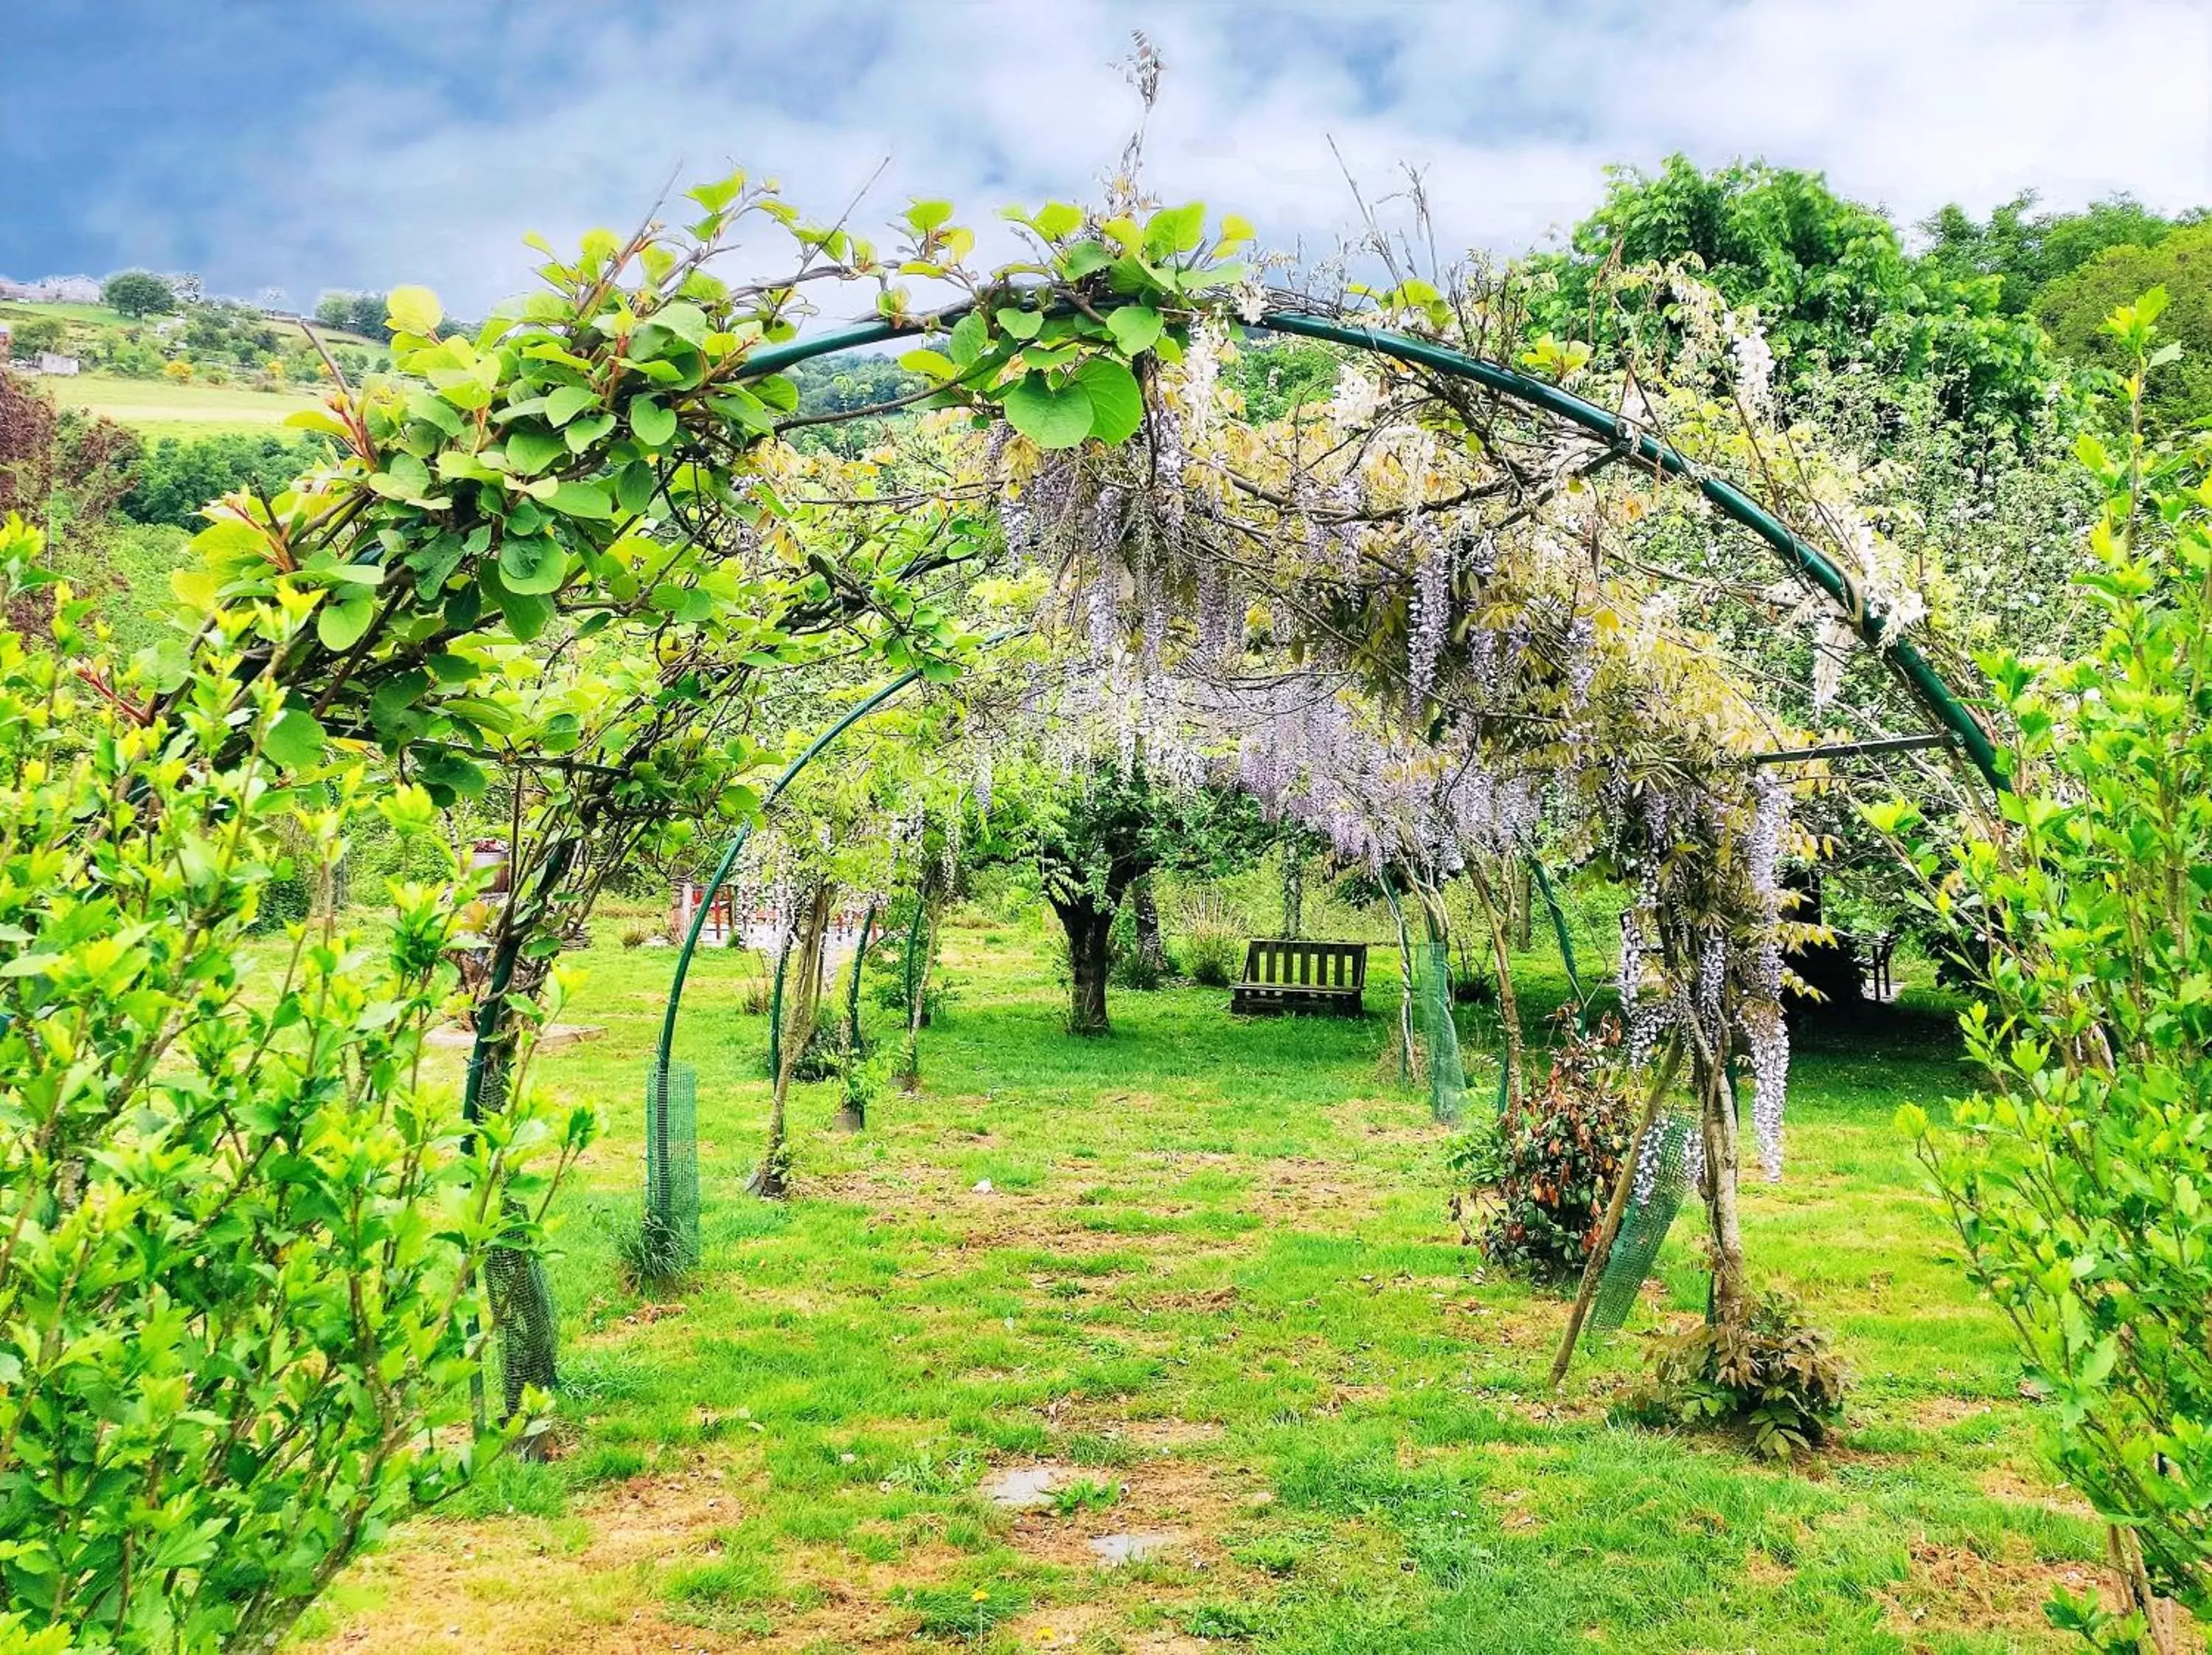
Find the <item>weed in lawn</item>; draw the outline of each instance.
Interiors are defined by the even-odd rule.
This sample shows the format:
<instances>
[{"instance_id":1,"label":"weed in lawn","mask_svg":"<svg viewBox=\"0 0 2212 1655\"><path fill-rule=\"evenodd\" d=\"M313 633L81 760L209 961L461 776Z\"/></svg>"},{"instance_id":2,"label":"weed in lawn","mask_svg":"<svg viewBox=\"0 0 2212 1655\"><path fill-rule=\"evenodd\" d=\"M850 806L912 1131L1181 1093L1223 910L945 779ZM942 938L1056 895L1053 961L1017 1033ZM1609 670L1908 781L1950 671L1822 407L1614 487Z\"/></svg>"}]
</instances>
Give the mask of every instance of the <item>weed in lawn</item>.
<instances>
[{"instance_id":1,"label":"weed in lawn","mask_svg":"<svg viewBox=\"0 0 2212 1655\"><path fill-rule=\"evenodd\" d=\"M981 1639L1000 1622L1028 1611L1031 1600L1027 1593L1002 1586L977 1585L965 1589L957 1586L908 1589L895 1599L917 1618L916 1635L930 1638L955 1638L972 1641Z\"/></svg>"},{"instance_id":2,"label":"weed in lawn","mask_svg":"<svg viewBox=\"0 0 2212 1655\"><path fill-rule=\"evenodd\" d=\"M1052 1497L1052 1510L1062 1518L1074 1517L1088 1512L1109 1508L1120 1499L1121 1490L1115 1484L1085 1478L1073 1481L1055 1490Z\"/></svg>"}]
</instances>

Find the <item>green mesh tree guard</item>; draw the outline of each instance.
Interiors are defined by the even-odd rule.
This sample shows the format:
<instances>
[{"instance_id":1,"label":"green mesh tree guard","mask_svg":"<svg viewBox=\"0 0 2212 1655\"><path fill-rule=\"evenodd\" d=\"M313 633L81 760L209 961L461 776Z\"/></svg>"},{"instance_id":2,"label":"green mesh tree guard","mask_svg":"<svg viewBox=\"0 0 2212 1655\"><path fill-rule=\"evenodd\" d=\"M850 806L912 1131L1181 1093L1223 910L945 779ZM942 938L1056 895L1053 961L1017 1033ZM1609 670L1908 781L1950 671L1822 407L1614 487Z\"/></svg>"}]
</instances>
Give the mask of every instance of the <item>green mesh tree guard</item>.
<instances>
[{"instance_id":1,"label":"green mesh tree guard","mask_svg":"<svg viewBox=\"0 0 2212 1655\"><path fill-rule=\"evenodd\" d=\"M501 1348L504 1417L511 1417L520 1409L526 1389L555 1390L557 1381L558 1327L548 1279L537 1253L496 1247L487 1253L484 1269ZM523 1217L520 1208L513 1208L514 1217Z\"/></svg>"},{"instance_id":2,"label":"green mesh tree guard","mask_svg":"<svg viewBox=\"0 0 2212 1655\"><path fill-rule=\"evenodd\" d=\"M1656 1168L1648 1184L1623 1215L1584 1328L1584 1334L1617 1332L1625 1323L1688 1190L1687 1150L1697 1121L1689 1114L1677 1111L1659 1118L1651 1127Z\"/></svg>"},{"instance_id":3,"label":"green mesh tree guard","mask_svg":"<svg viewBox=\"0 0 2212 1655\"><path fill-rule=\"evenodd\" d=\"M1425 1051L1434 1119L1447 1123L1456 1123L1465 1113L1467 1086L1463 1062L1453 1014L1451 966L1449 938L1434 933L1415 946L1417 1022Z\"/></svg>"},{"instance_id":4,"label":"green mesh tree guard","mask_svg":"<svg viewBox=\"0 0 2212 1655\"><path fill-rule=\"evenodd\" d=\"M1423 940L1413 941L1400 899L1389 877L1380 882L1400 936L1401 967L1409 973L1401 1002L1410 1008L1410 1032L1419 1043L1436 1120L1454 1124L1464 1115L1466 1094L1464 1066L1453 1013L1451 968L1449 936L1441 925L1435 904L1422 902Z\"/></svg>"},{"instance_id":5,"label":"green mesh tree guard","mask_svg":"<svg viewBox=\"0 0 2212 1655\"><path fill-rule=\"evenodd\" d=\"M700 1190L697 1155L696 1070L679 1062L663 1071L656 1062L647 1071L646 1186L641 1251L646 1273L657 1277L673 1275L696 1267L699 1260Z\"/></svg>"}]
</instances>

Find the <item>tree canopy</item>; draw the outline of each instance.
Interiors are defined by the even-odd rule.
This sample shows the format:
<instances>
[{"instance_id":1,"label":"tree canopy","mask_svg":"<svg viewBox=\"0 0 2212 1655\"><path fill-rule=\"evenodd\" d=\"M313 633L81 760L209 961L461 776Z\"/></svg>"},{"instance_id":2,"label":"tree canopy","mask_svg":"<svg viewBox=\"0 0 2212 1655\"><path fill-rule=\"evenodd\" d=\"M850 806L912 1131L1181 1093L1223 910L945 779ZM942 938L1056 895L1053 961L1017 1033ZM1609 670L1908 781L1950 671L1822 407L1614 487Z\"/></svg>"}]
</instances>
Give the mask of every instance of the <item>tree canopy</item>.
<instances>
[{"instance_id":1,"label":"tree canopy","mask_svg":"<svg viewBox=\"0 0 2212 1655\"><path fill-rule=\"evenodd\" d=\"M2002 311L1998 282L1908 255L1894 227L1881 210L1836 195L1820 173L1739 161L1706 173L1678 154L1651 174L1632 167L1612 169L1605 201L1573 230L1566 252L1537 257L1534 267L1555 277L1557 289L1534 301L1538 319L1561 338L1603 338L1609 325L1597 307L1605 273L1620 267L1665 267L1690 260L1733 306L1753 309L1787 389L1820 366L1864 363L1935 385L1951 416L1972 423L2019 423L2033 417L2056 373L2033 326Z\"/></svg>"},{"instance_id":2,"label":"tree canopy","mask_svg":"<svg viewBox=\"0 0 2212 1655\"><path fill-rule=\"evenodd\" d=\"M108 277L102 289L102 302L125 316L134 318L169 313L176 308L176 296L168 282L148 271L137 270L121 272Z\"/></svg>"}]
</instances>

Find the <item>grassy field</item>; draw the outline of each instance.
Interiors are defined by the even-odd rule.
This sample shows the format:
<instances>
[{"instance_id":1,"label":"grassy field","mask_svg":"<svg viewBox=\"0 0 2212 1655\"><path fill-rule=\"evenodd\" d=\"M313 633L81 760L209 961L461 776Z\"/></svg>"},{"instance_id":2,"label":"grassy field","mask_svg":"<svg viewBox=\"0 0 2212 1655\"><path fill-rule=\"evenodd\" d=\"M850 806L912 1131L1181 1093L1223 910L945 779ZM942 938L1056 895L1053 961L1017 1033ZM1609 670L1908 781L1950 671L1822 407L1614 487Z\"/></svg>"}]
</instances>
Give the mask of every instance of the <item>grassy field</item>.
<instances>
[{"instance_id":1,"label":"grassy field","mask_svg":"<svg viewBox=\"0 0 2212 1655\"><path fill-rule=\"evenodd\" d=\"M1564 1305L1485 1269L1448 1212L1440 1129L1386 1058L1389 1019L1232 1023L1218 990L1117 993L1109 1040L1072 1040L1033 927L967 913L947 933L957 1000L924 1040L924 1090L882 1100L865 1135L830 1135L828 1086L795 1093L797 1196L779 1207L739 1194L764 1122L763 1019L738 1013L737 959L708 955L695 974L679 1053L699 1069L705 1263L682 1291L647 1303L623 1285L617 1244L638 1209L643 1074L672 953L617 949L605 922L586 995L564 1015L606 1032L544 1058L541 1084L602 1104L609 1129L568 1196L556 1286L567 1322L558 1458L503 1465L459 1507L395 1532L301 1629L303 1646L338 1655L453 1647L489 1652L912 1648L917 1636L1004 1650L1392 1652L1980 1652L2063 1648L2039 1609L2053 1581L2094 1582L2097 1526L2039 1467L2019 1364L1994 1313L1975 1302L1889 1117L1900 1100L1939 1101L1961 1085L1946 1014L1923 1001L1839 1037L1800 1039L1786 1183L1748 1189L1747 1235L1756 1273L1796 1290L1838 1337L1856 1378L1844 1431L1818 1462L1793 1470L1756 1463L1734 1441L1644 1429L1620 1418L1650 1329L1692 1319L1703 1305L1693 1223L1685 1218L1628 1334L1586 1355L1559 1396L1542 1384ZM989 1476L1040 1465L1057 1474L1054 1506L1011 1516L981 1495ZM1116 1533L1159 1537L1149 1558L1108 1567L1090 1542ZM1395 1007L1395 976L1379 955L1369 1005ZM1561 992L1555 964L1528 963L1536 1001Z\"/></svg>"},{"instance_id":2,"label":"grassy field","mask_svg":"<svg viewBox=\"0 0 2212 1655\"><path fill-rule=\"evenodd\" d=\"M131 318L101 304L38 303L18 301L0 301L0 321L22 322L48 316L83 326L117 331L149 328L159 319ZM379 342L346 330L333 330L319 325L316 331L327 344L352 344L367 350L381 350ZM267 324L289 348L304 342L307 335L297 320L269 316Z\"/></svg>"},{"instance_id":3,"label":"grassy field","mask_svg":"<svg viewBox=\"0 0 2212 1655\"><path fill-rule=\"evenodd\" d=\"M275 392L236 386L84 374L39 380L61 405L84 408L154 438L167 435L191 437L226 431L295 435L283 432L283 422L294 411L316 405L319 399L305 392Z\"/></svg>"}]
</instances>

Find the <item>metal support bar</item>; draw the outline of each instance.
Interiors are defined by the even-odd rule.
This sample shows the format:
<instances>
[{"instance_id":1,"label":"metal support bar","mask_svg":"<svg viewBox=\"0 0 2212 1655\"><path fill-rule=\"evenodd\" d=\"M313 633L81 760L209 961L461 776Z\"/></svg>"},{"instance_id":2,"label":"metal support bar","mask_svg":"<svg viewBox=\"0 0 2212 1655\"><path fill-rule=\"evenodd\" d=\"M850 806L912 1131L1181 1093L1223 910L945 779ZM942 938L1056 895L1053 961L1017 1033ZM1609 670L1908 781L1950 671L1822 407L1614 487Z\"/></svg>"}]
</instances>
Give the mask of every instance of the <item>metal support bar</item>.
<instances>
[{"instance_id":1,"label":"metal support bar","mask_svg":"<svg viewBox=\"0 0 2212 1655\"><path fill-rule=\"evenodd\" d=\"M1957 739L1952 733L1945 731L1753 754L1749 761L1753 765L1767 765L1843 758L1954 745Z\"/></svg>"}]
</instances>

